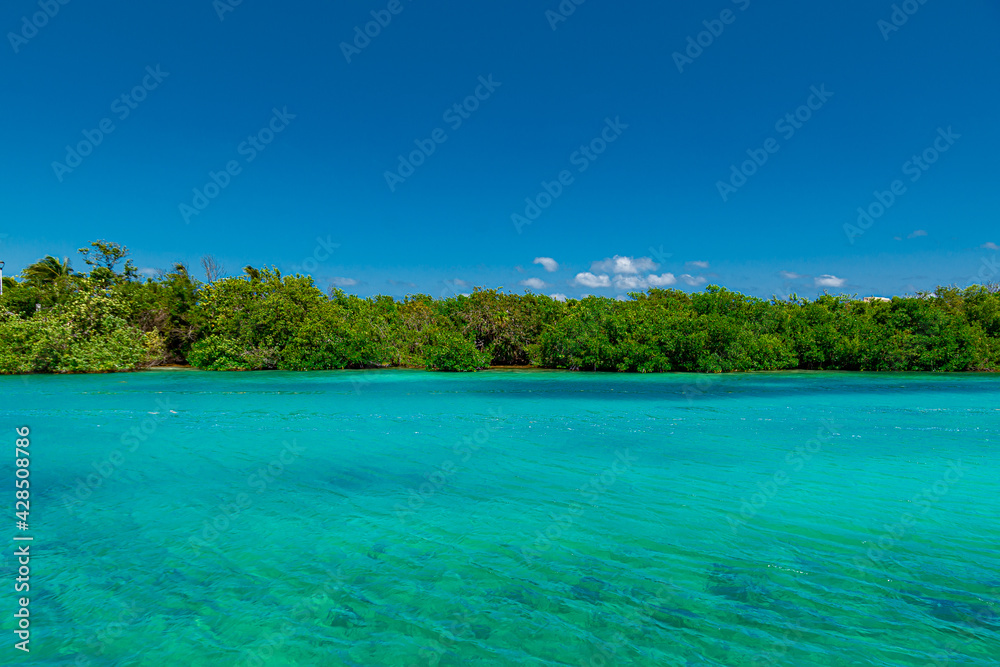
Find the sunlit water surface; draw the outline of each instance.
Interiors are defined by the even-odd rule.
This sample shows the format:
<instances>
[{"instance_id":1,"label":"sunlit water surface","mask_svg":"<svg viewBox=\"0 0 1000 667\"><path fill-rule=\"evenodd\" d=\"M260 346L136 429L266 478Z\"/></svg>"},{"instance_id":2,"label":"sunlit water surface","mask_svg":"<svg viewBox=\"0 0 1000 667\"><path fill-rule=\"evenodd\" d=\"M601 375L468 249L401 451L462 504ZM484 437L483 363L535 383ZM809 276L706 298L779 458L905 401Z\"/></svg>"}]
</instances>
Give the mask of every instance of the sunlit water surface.
<instances>
[{"instance_id":1,"label":"sunlit water surface","mask_svg":"<svg viewBox=\"0 0 1000 667\"><path fill-rule=\"evenodd\" d=\"M5 662L62 665L987 665L1000 664L1000 476L995 451L1000 420L1000 384L996 376L900 374L617 375L498 371L463 376L412 371L214 374L190 371L153 371L134 375L0 377L9 454L0 461L5 479L13 480L14 426L31 426L31 654L14 650L13 619L4 613ZM13 546L3 558L4 609L15 609Z\"/></svg>"}]
</instances>

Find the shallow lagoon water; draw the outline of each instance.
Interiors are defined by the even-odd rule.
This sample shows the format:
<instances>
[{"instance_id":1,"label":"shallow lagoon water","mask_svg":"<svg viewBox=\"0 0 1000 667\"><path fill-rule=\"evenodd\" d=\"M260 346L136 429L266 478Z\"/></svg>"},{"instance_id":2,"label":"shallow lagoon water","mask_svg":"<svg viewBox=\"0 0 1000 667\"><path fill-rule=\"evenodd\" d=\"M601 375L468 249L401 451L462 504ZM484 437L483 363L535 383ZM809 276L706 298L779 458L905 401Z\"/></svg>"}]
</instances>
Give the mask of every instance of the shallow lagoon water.
<instances>
[{"instance_id":1,"label":"shallow lagoon water","mask_svg":"<svg viewBox=\"0 0 1000 667\"><path fill-rule=\"evenodd\" d=\"M994 375L782 373L712 376L497 371L468 375L400 371L236 374L155 371L118 375L3 377L3 424L32 428L32 652L11 662L42 665L994 665L1000 662L1000 474L994 450L1000 428L1000 383ZM10 546L2 562L4 582L17 576ZM12 454L0 461L5 479L13 479Z\"/></svg>"}]
</instances>

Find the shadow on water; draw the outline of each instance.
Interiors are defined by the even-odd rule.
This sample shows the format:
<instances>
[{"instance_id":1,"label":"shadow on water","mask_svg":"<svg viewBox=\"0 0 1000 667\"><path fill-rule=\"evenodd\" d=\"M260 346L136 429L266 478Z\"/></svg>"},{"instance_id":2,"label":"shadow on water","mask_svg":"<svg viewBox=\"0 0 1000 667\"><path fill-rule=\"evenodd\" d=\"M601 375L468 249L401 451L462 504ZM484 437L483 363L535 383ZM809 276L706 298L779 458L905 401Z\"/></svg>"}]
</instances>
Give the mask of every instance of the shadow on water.
<instances>
[{"instance_id":1,"label":"shadow on water","mask_svg":"<svg viewBox=\"0 0 1000 667\"><path fill-rule=\"evenodd\" d=\"M733 601L755 606L764 606L772 596L762 577L756 577L740 571L733 567L717 563L713 563L707 578L706 591Z\"/></svg>"},{"instance_id":2,"label":"shadow on water","mask_svg":"<svg viewBox=\"0 0 1000 667\"><path fill-rule=\"evenodd\" d=\"M575 599L595 604L601 602L602 598L602 593L606 587L605 583L600 580L590 576L586 576L581 578L579 582L570 588L570 593Z\"/></svg>"},{"instance_id":3,"label":"shadow on water","mask_svg":"<svg viewBox=\"0 0 1000 667\"><path fill-rule=\"evenodd\" d=\"M613 400L674 400L682 402L740 398L746 395L761 398L842 395L922 394L929 390L974 394L988 394L996 391L996 374L901 372L890 373L821 371L799 371L720 374L674 373L636 375L609 373L550 371L533 375L530 382L516 376L491 375L487 372L468 377L435 378L434 391L448 393L450 386L457 392L472 394L487 394L499 400L505 397L559 398ZM376 395L383 393L394 395L406 389L420 393L420 383L380 380L366 386L365 391Z\"/></svg>"},{"instance_id":4,"label":"shadow on water","mask_svg":"<svg viewBox=\"0 0 1000 667\"><path fill-rule=\"evenodd\" d=\"M94 385L106 384L117 393L148 392L151 385L168 390L175 387L177 393L225 393L228 388L234 393L303 394L350 394L366 400L403 395L428 396L453 392L474 395L489 395L493 401L508 398L571 398L575 400L643 400L689 402L740 398L744 395L767 398L842 395L922 394L929 389L962 394L983 394L996 391L996 374L972 373L797 371L714 374L691 373L627 374L527 369L509 372L484 372L466 376L446 376L430 372L388 369L364 373L337 371L305 373L267 372L234 376L223 373L131 374L127 383L111 383L103 376L87 376L85 385L77 378L70 378L70 385L93 392ZM65 391L67 382L45 382L56 378L48 376L29 376L42 388Z\"/></svg>"},{"instance_id":5,"label":"shadow on water","mask_svg":"<svg viewBox=\"0 0 1000 667\"><path fill-rule=\"evenodd\" d=\"M927 596L911 589L906 589L901 591L904 600L921 609L923 613L940 621L969 629L987 630L994 633L1000 630L1000 608L996 607L994 602L969 594L958 592L954 598L947 598Z\"/></svg>"}]
</instances>

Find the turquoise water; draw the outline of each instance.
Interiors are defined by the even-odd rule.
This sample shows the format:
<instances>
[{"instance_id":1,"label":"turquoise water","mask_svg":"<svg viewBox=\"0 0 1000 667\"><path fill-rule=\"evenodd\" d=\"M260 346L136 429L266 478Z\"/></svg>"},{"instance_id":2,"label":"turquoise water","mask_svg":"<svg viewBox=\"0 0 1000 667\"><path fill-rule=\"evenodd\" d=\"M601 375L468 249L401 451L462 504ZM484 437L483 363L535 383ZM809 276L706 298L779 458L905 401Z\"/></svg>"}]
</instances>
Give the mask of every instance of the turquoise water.
<instances>
[{"instance_id":1,"label":"turquoise water","mask_svg":"<svg viewBox=\"0 0 1000 667\"><path fill-rule=\"evenodd\" d=\"M782 373L720 376L575 374L538 371L452 375L407 371L225 374L158 371L127 375L2 377L3 417L13 450L13 426L32 427L31 654L14 651L11 615L4 613L5 662L45 665L993 665L1000 663L1000 472L994 450L1000 428L1000 382L988 375ZM2 581L13 582L16 567L10 546L4 548ZM13 479L13 451L1 463L5 480ZM6 582L5 608L14 609L16 596Z\"/></svg>"}]
</instances>

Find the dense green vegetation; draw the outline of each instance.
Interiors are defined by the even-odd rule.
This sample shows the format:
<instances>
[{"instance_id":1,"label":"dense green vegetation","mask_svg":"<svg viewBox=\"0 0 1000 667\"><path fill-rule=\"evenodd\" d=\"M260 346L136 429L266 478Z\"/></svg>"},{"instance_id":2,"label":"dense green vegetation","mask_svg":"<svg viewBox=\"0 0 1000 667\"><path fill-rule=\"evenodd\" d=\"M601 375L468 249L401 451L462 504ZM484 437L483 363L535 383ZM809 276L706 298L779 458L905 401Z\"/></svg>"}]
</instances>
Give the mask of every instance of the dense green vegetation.
<instances>
[{"instance_id":1,"label":"dense green vegetation","mask_svg":"<svg viewBox=\"0 0 1000 667\"><path fill-rule=\"evenodd\" d=\"M362 299L336 290L327 295L308 277L246 266L242 275L227 278L211 257L203 260L210 283L195 281L182 263L156 277L141 280L124 246L99 240L80 250L89 273L75 273L69 259L47 257L26 268L18 279L4 278L0 309L0 373L116 371L183 362L206 370L313 370L399 366L466 372L496 365L525 365L578 370L646 372L680 371L715 372L793 369L898 371L911 370L975 371L1000 369L1000 293L993 287L939 287L935 293L869 303L847 296L824 295L816 299L762 300L712 286L697 294L654 288L623 301L595 296L564 302L533 294L516 295L489 289L441 300L418 294L399 300L383 296Z\"/></svg>"}]
</instances>

